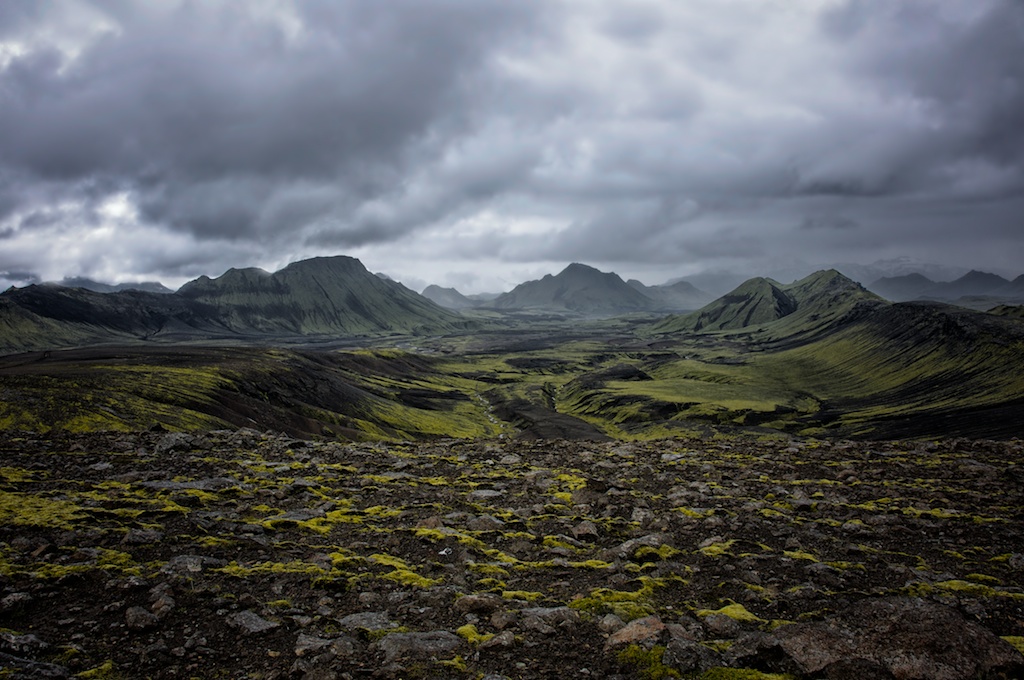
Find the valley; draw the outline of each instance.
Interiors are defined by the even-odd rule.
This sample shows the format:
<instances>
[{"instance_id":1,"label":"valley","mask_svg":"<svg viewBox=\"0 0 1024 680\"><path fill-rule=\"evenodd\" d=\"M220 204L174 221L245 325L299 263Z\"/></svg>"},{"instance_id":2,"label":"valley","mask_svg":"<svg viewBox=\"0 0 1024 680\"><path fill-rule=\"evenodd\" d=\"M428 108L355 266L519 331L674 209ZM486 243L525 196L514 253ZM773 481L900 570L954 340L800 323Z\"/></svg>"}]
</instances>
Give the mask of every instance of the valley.
<instances>
[{"instance_id":1,"label":"valley","mask_svg":"<svg viewBox=\"0 0 1024 680\"><path fill-rule=\"evenodd\" d=\"M1024 600L1020 438L1024 430L1024 323L1018 306L1004 305L986 313L936 302L889 302L833 270L787 284L756 278L694 311L656 311L622 280L575 264L564 278L516 290L522 306L445 309L346 260L327 259L271 273L242 269L186 285L182 294L30 287L0 297L0 532L0 673L13 678L242 677L256 679L350 680L361 677L491 679L603 677L621 680L799 680L1016 678L1024 671ZM584 284L589 280L617 293L607 300Z\"/></svg>"}]
</instances>

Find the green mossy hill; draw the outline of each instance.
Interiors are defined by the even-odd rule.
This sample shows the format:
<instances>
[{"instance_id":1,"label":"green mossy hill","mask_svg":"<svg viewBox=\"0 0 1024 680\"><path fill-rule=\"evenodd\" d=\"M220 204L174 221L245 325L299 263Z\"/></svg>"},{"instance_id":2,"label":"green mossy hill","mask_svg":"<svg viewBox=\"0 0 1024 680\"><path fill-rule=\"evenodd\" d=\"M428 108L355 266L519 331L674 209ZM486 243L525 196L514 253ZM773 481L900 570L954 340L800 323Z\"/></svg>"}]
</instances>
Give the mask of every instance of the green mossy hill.
<instances>
[{"instance_id":1,"label":"green mossy hill","mask_svg":"<svg viewBox=\"0 0 1024 680\"><path fill-rule=\"evenodd\" d=\"M231 426L270 429L298 436L332 435L355 440L417 439L496 436L502 429L486 412L486 405L473 397L473 383L437 371L435 359L394 351L365 351L346 353L320 353L254 348L137 347L71 350L0 357L0 429L10 430L86 432L104 430L144 429L158 423L171 430L201 430Z\"/></svg>"},{"instance_id":2,"label":"green mossy hill","mask_svg":"<svg viewBox=\"0 0 1024 680\"><path fill-rule=\"evenodd\" d=\"M602 272L586 265L573 263L557 275L547 275L541 279L520 284L511 291L500 296L487 306L503 310L536 309L564 311L595 317L616 315L649 310L655 305L652 300L626 283L616 274Z\"/></svg>"},{"instance_id":3,"label":"green mossy hill","mask_svg":"<svg viewBox=\"0 0 1024 680\"><path fill-rule=\"evenodd\" d=\"M671 333L709 331L745 331L756 329L764 332L767 339L810 337L843 321L847 321L870 309L886 303L881 298L834 270L817 272L786 286L767 278L750 279L731 292L697 311L685 316L671 316L653 325L650 329L655 333Z\"/></svg>"}]
</instances>

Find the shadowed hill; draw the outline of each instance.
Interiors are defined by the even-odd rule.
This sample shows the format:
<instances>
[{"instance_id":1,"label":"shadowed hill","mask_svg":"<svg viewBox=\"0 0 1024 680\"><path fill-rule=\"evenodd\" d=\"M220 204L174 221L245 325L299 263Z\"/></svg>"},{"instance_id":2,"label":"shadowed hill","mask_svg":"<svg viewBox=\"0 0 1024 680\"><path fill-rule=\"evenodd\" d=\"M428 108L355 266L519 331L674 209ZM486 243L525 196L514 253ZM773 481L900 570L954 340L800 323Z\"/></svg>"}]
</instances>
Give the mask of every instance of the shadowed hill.
<instances>
[{"instance_id":1,"label":"shadowed hill","mask_svg":"<svg viewBox=\"0 0 1024 680\"><path fill-rule=\"evenodd\" d=\"M603 272L583 264L573 263L557 275L547 275L541 279L522 283L509 292L501 295L488 306L501 310L536 309L573 312L586 316L609 316L647 310L652 307L652 300L627 284L616 274Z\"/></svg>"},{"instance_id":2,"label":"shadowed hill","mask_svg":"<svg viewBox=\"0 0 1024 680\"><path fill-rule=\"evenodd\" d=\"M656 286L647 286L635 279L630 279L627 284L650 299L654 301L654 307L659 311L673 312L690 311L700 308L712 300L712 296L687 281L678 281L674 283Z\"/></svg>"},{"instance_id":3,"label":"shadowed hill","mask_svg":"<svg viewBox=\"0 0 1024 680\"><path fill-rule=\"evenodd\" d=\"M440 307L398 283L373 276L357 259L340 256L312 259L294 263L271 275L259 269L230 270L217 279L201 278L186 284L178 292L179 296L215 307L229 328L240 333L289 333L303 335L343 334L348 335L382 332L427 332L454 329L462 324L460 317Z\"/></svg>"},{"instance_id":4,"label":"shadowed hill","mask_svg":"<svg viewBox=\"0 0 1024 680\"><path fill-rule=\"evenodd\" d=\"M106 293L56 286L34 286L9 290L0 295L0 353L101 343L148 340L181 341L222 338L257 341L295 337L338 338L380 333L438 333L464 327L467 323L453 312L444 309L395 282L384 280L368 272L359 261L348 257L320 258L294 263L273 274L255 268L230 270L217 279L202 277L183 286L174 295L133 291Z\"/></svg>"},{"instance_id":5,"label":"shadowed hill","mask_svg":"<svg viewBox=\"0 0 1024 680\"><path fill-rule=\"evenodd\" d=\"M474 308L481 305L481 302L473 300L465 296L454 288L445 288L435 285L430 285L423 290L421 295L438 305L447 309L458 310Z\"/></svg>"}]
</instances>

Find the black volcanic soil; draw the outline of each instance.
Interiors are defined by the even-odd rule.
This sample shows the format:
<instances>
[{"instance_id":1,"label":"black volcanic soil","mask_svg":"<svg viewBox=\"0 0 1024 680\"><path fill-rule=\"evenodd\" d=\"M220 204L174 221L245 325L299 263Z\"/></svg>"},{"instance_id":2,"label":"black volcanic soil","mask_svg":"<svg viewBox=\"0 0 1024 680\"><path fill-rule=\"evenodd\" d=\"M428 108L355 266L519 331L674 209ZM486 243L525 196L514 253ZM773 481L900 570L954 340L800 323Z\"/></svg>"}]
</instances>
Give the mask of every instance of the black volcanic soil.
<instances>
[{"instance_id":1,"label":"black volcanic soil","mask_svg":"<svg viewBox=\"0 0 1024 680\"><path fill-rule=\"evenodd\" d=\"M196 435L159 432L70 436L0 433L0 677L214 678L767 678L759 672L811 678L1022 678L1024 630L1024 469L1021 443L956 440L933 442L832 442L711 438L647 442L455 441L394 445L303 441L244 429Z\"/></svg>"}]
</instances>

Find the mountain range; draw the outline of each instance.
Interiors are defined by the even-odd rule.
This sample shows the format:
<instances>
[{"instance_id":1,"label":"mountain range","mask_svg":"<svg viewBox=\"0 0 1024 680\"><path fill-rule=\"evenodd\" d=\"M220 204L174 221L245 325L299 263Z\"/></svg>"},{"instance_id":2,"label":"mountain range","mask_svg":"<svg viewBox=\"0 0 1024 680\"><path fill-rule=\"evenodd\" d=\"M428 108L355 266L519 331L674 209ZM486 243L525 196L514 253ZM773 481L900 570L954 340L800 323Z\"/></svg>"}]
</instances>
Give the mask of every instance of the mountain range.
<instances>
[{"instance_id":1,"label":"mountain range","mask_svg":"<svg viewBox=\"0 0 1024 680\"><path fill-rule=\"evenodd\" d=\"M468 326L459 315L440 307L398 283L374 276L355 258L339 256L298 261L273 274L259 269L232 269L215 279L204 276L184 285L174 294L128 291L100 293L81 288L44 285L13 288L0 295L0 350L6 351L137 340L242 340L264 338L336 338L385 333L415 334L447 332Z\"/></svg>"},{"instance_id":2,"label":"mountain range","mask_svg":"<svg viewBox=\"0 0 1024 680\"><path fill-rule=\"evenodd\" d=\"M869 289L892 301L925 300L929 299L965 303L969 306L988 308L995 306L999 302L1024 302L1024 274L1011 281L995 274L972 270L958 279L947 282L936 282L919 273L893 277L883 277L868 285Z\"/></svg>"},{"instance_id":3,"label":"mountain range","mask_svg":"<svg viewBox=\"0 0 1024 680\"><path fill-rule=\"evenodd\" d=\"M1024 275L1011 282L993 274L971 272L952 282L936 283L919 274L879 279L868 290L835 270L821 271L787 285L762 276L748 280L717 300L685 281L653 287L575 262L557 274L521 284L491 300L467 297L452 288L428 287L422 296L387 278L371 273L356 259L339 255L299 261L273 273L254 268L231 269L216 278L201 276L172 293L125 290L105 292L53 284L12 288L0 295L0 352L13 352L33 349L139 341L330 341L383 334L436 335L474 328L480 323L455 311L480 307L497 312L538 311L593 318L620 316L639 312L671 314L650 327L656 333L684 333L748 329L767 325L775 337L806 338L885 303L879 295L895 300L914 298L953 299L987 294L986 300L1010 302L1024 298Z\"/></svg>"},{"instance_id":4,"label":"mountain range","mask_svg":"<svg viewBox=\"0 0 1024 680\"><path fill-rule=\"evenodd\" d=\"M686 281L660 286L647 286L636 280L625 281L615 273L603 272L584 264L572 263L559 273L523 283L491 300L468 298L453 288L428 287L422 293L441 306L459 310L474 308L482 308L510 311L522 310L567 313L589 317L607 317L638 312L673 312L698 308L713 298Z\"/></svg>"}]
</instances>

